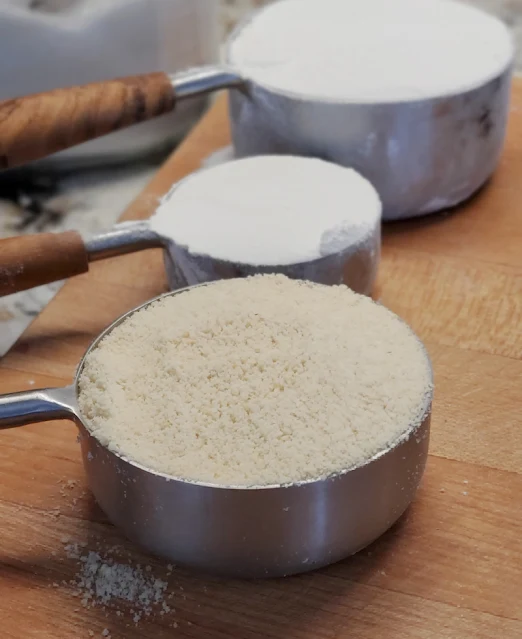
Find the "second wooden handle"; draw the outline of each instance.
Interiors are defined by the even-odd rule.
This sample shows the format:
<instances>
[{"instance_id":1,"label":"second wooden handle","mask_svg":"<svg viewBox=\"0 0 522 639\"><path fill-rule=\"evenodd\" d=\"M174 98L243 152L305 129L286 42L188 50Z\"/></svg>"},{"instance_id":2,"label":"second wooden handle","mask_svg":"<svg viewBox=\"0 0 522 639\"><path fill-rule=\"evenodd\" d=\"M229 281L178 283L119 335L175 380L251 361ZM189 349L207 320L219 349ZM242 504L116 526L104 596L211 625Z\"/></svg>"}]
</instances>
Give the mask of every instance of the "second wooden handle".
<instances>
[{"instance_id":1,"label":"second wooden handle","mask_svg":"<svg viewBox=\"0 0 522 639\"><path fill-rule=\"evenodd\" d=\"M9 168L42 158L70 147L172 111L176 103L175 92L169 77L164 73L147 74L47 92L0 102L0 170Z\"/></svg>"},{"instance_id":2,"label":"second wooden handle","mask_svg":"<svg viewBox=\"0 0 522 639\"><path fill-rule=\"evenodd\" d=\"M77 232L70 231L56 234L50 233L9 238L0 241L0 296L6 295L56 281L86 272L89 268L88 255L82 238Z\"/></svg>"}]
</instances>

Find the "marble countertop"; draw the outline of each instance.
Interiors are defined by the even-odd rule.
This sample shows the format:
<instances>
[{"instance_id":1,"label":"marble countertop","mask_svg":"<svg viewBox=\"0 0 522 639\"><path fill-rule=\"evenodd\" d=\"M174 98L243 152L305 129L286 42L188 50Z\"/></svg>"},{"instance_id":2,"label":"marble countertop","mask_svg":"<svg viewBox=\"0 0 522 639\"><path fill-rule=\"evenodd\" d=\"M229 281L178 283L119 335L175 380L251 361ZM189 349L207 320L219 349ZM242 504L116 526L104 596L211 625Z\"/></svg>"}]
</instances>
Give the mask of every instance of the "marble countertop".
<instances>
[{"instance_id":1,"label":"marble countertop","mask_svg":"<svg viewBox=\"0 0 522 639\"><path fill-rule=\"evenodd\" d=\"M5 198L7 187L3 188L0 180L0 237L4 237L48 231L56 232L76 229L84 234L91 235L111 227L126 207L141 192L158 167L153 164L142 164L137 166L98 170L86 171L63 178L45 177L23 180L14 187L9 185L9 199ZM0 357L6 352L32 320L52 298L63 283L56 283L0 298Z\"/></svg>"},{"instance_id":2,"label":"marble countertop","mask_svg":"<svg viewBox=\"0 0 522 639\"><path fill-rule=\"evenodd\" d=\"M129 203L136 197L153 175L163 157L130 166L76 172L67 176L22 174L18 177L6 179L0 176L0 238L44 231L58 231L74 229L86 234L100 232L111 227ZM7 351L31 321L52 298L62 283L56 283L0 299L0 357ZM512 30L517 47L516 72L522 72L522 0L470 0L471 4L480 6L504 20ZM264 4L266 0L222 0L222 26L225 33L248 11L257 6Z\"/></svg>"}]
</instances>

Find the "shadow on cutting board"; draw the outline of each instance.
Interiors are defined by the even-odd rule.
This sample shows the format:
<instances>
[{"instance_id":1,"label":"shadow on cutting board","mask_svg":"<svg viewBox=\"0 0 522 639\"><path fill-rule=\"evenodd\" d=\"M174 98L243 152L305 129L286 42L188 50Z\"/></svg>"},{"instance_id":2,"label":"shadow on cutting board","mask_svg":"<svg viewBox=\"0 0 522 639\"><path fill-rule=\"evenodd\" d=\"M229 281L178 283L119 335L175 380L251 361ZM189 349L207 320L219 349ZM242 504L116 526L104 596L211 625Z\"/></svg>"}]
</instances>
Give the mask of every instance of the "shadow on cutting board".
<instances>
[{"instance_id":1,"label":"shadow on cutting board","mask_svg":"<svg viewBox=\"0 0 522 639\"><path fill-rule=\"evenodd\" d=\"M360 611L367 608L369 599L379 608L379 599L387 592L382 587L386 566L410 514L406 514L393 528L367 549L347 560L315 572L282 579L250 581L228 580L201 574L189 569L173 567L170 571L163 560L143 554L109 523L90 494L85 495L77 521L71 526L70 517L60 516L50 522L42 537L53 538L22 556L1 558L1 577L7 577L15 587L32 589L35 610L43 605L47 608L55 602L58 609L45 621L47 630L57 639L73 636L88 636L89 630L99 637L106 628L112 639L187 637L254 639L304 637L318 639L335 637L339 629L349 627L352 618L360 622ZM135 604L113 599L105 606L83 607L80 596L74 596L74 590L82 590L78 576L90 552L98 553L103 560L110 559L121 565L140 566L146 575L169 582L164 599L167 607L153 606L154 614L149 617L143 615L137 624L132 620L138 608ZM70 531L76 527L76 534L60 538L61 530ZM79 558L71 557L71 550L77 543Z\"/></svg>"}]
</instances>

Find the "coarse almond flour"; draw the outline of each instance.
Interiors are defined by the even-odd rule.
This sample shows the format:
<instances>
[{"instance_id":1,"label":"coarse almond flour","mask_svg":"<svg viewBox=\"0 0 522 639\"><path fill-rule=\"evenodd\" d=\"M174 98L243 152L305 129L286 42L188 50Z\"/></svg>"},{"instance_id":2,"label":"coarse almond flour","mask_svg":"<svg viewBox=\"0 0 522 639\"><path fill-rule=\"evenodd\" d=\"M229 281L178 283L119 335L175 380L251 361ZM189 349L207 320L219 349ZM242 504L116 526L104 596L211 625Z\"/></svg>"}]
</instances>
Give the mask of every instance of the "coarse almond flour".
<instances>
[{"instance_id":1,"label":"coarse almond flour","mask_svg":"<svg viewBox=\"0 0 522 639\"><path fill-rule=\"evenodd\" d=\"M182 479L236 486L252 486L294 482L323 477L361 464L405 434L422 417L431 396L431 370L425 350L407 326L390 311L343 286L329 287L272 275L221 281L163 298L138 311L112 330L88 356L79 381L79 407L90 431L108 448L150 468Z\"/></svg>"}]
</instances>

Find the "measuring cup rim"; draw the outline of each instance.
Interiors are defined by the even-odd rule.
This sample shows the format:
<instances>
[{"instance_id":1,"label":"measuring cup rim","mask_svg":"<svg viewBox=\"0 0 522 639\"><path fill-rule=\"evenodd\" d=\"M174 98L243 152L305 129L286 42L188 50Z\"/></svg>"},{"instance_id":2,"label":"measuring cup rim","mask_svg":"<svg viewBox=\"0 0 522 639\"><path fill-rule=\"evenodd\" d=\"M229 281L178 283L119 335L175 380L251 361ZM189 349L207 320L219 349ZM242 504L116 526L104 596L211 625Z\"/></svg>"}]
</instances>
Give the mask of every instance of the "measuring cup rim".
<instances>
[{"instance_id":1,"label":"measuring cup rim","mask_svg":"<svg viewBox=\"0 0 522 639\"><path fill-rule=\"evenodd\" d=\"M377 111L397 107L414 109L427 106L431 108L436 104L469 95L491 83L495 82L506 73L510 74L514 71L516 50L512 34L508 32L511 43L511 55L505 66L486 79L463 90L456 90L438 95L417 98L407 99L377 101L367 100L358 101L338 98L327 98L319 96L311 96L293 91L281 89L252 78L236 65L231 56L231 50L234 42L246 27L258 18L260 14L277 4L285 2L288 0L274 0L269 3L256 9L240 20L232 30L226 40L224 48L224 60L226 65L247 83L255 87L259 87L271 94L295 101L306 102L318 106L322 106L326 108L345 107L372 109Z\"/></svg>"},{"instance_id":2,"label":"measuring cup rim","mask_svg":"<svg viewBox=\"0 0 522 639\"><path fill-rule=\"evenodd\" d=\"M194 480L167 474L150 468L103 444L91 431L79 408L79 382L85 363L86 358L98 347L104 338L133 314L167 297L184 293L197 288L214 285L218 282L207 282L163 293L122 314L100 333L91 343L78 364L71 389L74 388L74 396L78 419L89 435L95 438L101 446L122 460L143 471L153 474L166 480L200 487L213 488L224 490L271 490L283 488L293 488L337 480L352 472L370 465L388 454L415 435L431 416L431 410L433 395L433 371L430 358L424 345L408 324L394 313L388 309L409 331L419 344L424 354L428 367L430 382L421 407L417 416L408 427L384 448L368 459L358 464L331 473L325 476L287 483L254 485L230 485ZM314 282L313 286L325 286Z\"/></svg>"},{"instance_id":3,"label":"measuring cup rim","mask_svg":"<svg viewBox=\"0 0 522 639\"><path fill-rule=\"evenodd\" d=\"M375 228L370 224L364 227L364 231L357 240L357 242L351 243L340 250L330 253L321 255L312 259L298 262L268 263L258 264L233 260L229 260L206 253L194 252L185 244L178 244L175 239L156 229L151 222L163 204L175 198L176 192L187 183L198 178L202 174L215 169L221 165L201 167L174 183L160 199L159 204L154 213L148 218L142 221L118 224L114 228L121 228L126 224L130 228L142 226L154 233L162 240L163 246L168 252L169 246L178 247L188 252L190 256L205 259L209 259L218 264L234 266L251 267L258 269L267 269L267 273L279 268L291 269L306 266L313 268L337 257L349 255L367 245L371 245L374 237ZM252 160L260 157L271 158L281 158L276 154L264 154L254 157L233 158L225 163L230 164ZM379 230L382 220L382 202L378 193L376 192L379 200L380 214L378 225ZM296 155L286 156L301 159L312 159Z\"/></svg>"}]
</instances>

